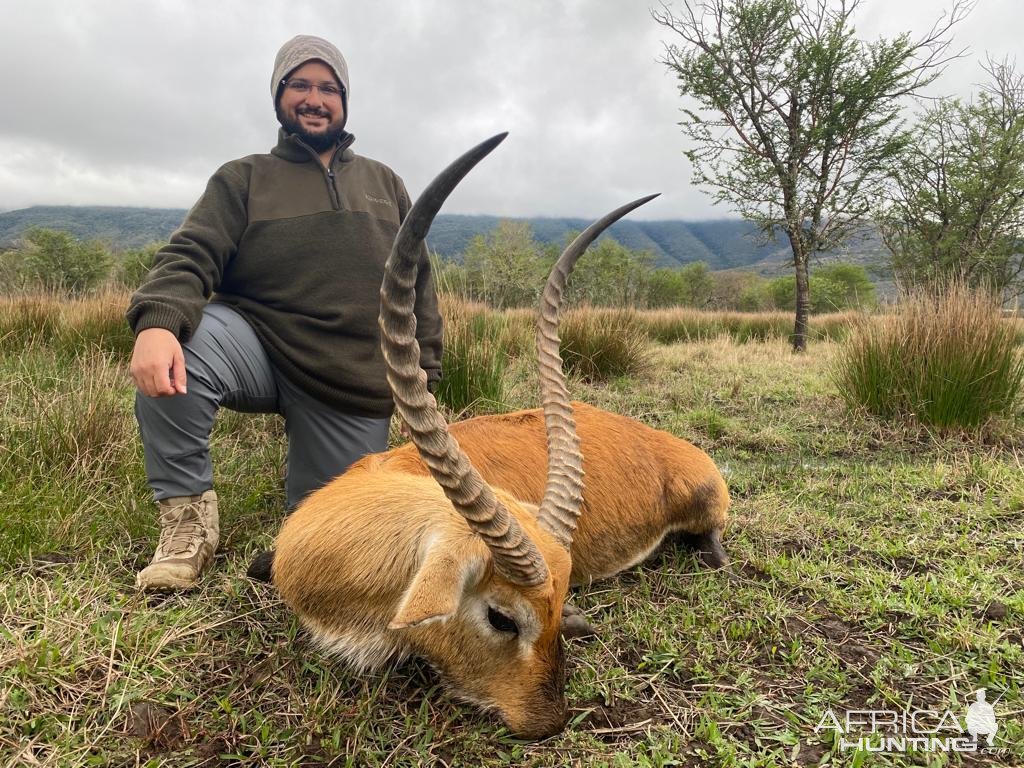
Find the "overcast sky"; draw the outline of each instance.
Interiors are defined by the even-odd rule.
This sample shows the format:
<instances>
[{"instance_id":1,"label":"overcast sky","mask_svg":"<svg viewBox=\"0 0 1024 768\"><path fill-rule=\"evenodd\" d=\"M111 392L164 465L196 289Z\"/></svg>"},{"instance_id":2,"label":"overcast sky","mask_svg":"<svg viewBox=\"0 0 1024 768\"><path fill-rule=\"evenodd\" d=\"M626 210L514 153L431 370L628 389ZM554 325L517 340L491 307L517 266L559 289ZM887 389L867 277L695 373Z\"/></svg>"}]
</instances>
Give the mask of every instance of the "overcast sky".
<instances>
[{"instance_id":1,"label":"overcast sky","mask_svg":"<svg viewBox=\"0 0 1024 768\"><path fill-rule=\"evenodd\" d=\"M47 204L190 207L212 172L228 159L269 150L277 135L269 82L276 49L294 34L317 34L334 42L347 58L351 81L349 130L356 135L355 151L388 163L403 177L413 196L456 155L494 132L508 130L511 137L467 178L445 206L445 212L595 217L630 199L659 190L663 196L633 216L650 219L726 217L734 214L693 186L678 125L680 100L672 77L658 60L671 33L651 20L649 0L228 0L221 2L190 0L0 0L0 210ZM955 45L970 49L967 57L952 63L937 87L941 93L969 94L984 77L978 62L987 53L1024 62L1024 1L980 0L972 15L956 29ZM949 2L865 0L857 27L863 36L925 33Z\"/></svg>"}]
</instances>

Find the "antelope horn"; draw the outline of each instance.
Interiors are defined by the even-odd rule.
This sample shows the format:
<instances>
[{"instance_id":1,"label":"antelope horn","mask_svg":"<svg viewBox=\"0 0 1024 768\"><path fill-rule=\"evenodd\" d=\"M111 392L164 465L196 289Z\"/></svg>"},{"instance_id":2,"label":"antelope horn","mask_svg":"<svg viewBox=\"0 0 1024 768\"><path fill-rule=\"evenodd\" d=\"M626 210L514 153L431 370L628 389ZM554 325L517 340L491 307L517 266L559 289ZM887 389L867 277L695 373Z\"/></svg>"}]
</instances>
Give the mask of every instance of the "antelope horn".
<instances>
[{"instance_id":1,"label":"antelope horn","mask_svg":"<svg viewBox=\"0 0 1024 768\"><path fill-rule=\"evenodd\" d=\"M653 194L623 205L591 225L566 248L552 269L542 294L538 313L536 338L543 410L545 415L548 457L548 477L544 496L539 509L538 520L567 550L571 547L582 500L583 480L582 456L559 351L558 318L564 288L568 277L579 258L593 241L610 225L631 211L658 196Z\"/></svg>"},{"instance_id":2,"label":"antelope horn","mask_svg":"<svg viewBox=\"0 0 1024 768\"><path fill-rule=\"evenodd\" d=\"M381 291L380 325L382 350L396 407L409 428L412 439L433 476L455 508L490 548L496 570L512 582L526 586L542 583L548 578L547 566L536 546L482 478L449 432L446 423L426 385L426 374L419 365L420 349L415 336L416 324L414 309L419 250L434 218L445 200L463 177L508 135L504 132L478 145L456 160L428 185L402 223L386 265Z\"/></svg>"}]
</instances>

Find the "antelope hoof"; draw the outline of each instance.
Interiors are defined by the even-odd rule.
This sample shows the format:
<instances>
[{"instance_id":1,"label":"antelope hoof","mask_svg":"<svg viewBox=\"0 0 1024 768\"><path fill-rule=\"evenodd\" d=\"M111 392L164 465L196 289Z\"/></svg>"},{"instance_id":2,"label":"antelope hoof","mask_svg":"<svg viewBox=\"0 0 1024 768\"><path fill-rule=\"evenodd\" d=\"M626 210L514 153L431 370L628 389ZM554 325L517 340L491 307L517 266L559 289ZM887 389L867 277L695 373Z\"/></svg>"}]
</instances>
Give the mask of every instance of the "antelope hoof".
<instances>
[{"instance_id":1,"label":"antelope hoof","mask_svg":"<svg viewBox=\"0 0 1024 768\"><path fill-rule=\"evenodd\" d=\"M730 559L721 542L721 530L716 529L706 534L689 534L684 537L686 544L695 551L698 558L705 567L715 570L729 567Z\"/></svg>"},{"instance_id":2,"label":"antelope hoof","mask_svg":"<svg viewBox=\"0 0 1024 768\"><path fill-rule=\"evenodd\" d=\"M561 632L563 638L570 639L596 636L598 631L589 623L581 610L577 607L569 603L564 603L562 609Z\"/></svg>"},{"instance_id":3,"label":"antelope hoof","mask_svg":"<svg viewBox=\"0 0 1024 768\"><path fill-rule=\"evenodd\" d=\"M253 580L263 582L268 584L272 582L272 568L275 550L268 550L257 555L250 565L247 571L247 577Z\"/></svg>"}]
</instances>

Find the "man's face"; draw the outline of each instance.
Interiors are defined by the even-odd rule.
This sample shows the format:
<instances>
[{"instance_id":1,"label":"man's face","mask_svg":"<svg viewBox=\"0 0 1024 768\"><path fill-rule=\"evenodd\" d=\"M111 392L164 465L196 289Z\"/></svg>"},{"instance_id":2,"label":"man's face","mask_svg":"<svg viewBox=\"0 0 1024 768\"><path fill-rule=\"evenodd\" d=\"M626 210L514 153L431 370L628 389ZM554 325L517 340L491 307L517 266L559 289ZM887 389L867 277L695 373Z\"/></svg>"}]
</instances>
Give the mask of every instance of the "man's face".
<instances>
[{"instance_id":1,"label":"man's face","mask_svg":"<svg viewBox=\"0 0 1024 768\"><path fill-rule=\"evenodd\" d=\"M282 89L277 108L277 114L279 121L286 131L295 134L317 152L323 152L333 147L343 132L344 106L339 84L329 66L319 61L310 61L295 69L286 79L288 84ZM326 94L320 86L336 92ZM297 84L302 87L291 87Z\"/></svg>"}]
</instances>

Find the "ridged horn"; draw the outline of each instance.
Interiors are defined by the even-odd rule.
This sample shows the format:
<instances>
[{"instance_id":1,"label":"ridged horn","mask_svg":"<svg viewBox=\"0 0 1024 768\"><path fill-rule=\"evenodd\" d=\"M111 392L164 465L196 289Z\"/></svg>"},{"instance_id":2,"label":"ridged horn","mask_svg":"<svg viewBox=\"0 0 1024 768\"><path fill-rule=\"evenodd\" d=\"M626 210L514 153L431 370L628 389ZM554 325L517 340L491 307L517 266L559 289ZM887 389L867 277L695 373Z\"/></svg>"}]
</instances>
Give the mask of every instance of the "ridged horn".
<instances>
[{"instance_id":1,"label":"ridged horn","mask_svg":"<svg viewBox=\"0 0 1024 768\"><path fill-rule=\"evenodd\" d=\"M596 238L610 225L628 213L658 196L653 194L623 205L592 224L565 249L551 271L539 304L536 338L542 401L545 416L548 454L548 477L544 496L538 514L538 521L568 550L571 545L582 501L583 481L582 456L559 351L558 320L563 291L568 277L579 258Z\"/></svg>"},{"instance_id":2,"label":"ridged horn","mask_svg":"<svg viewBox=\"0 0 1024 768\"><path fill-rule=\"evenodd\" d=\"M537 547L484 481L450 433L433 396L428 392L426 374L420 366L420 348L415 336L416 324L414 309L419 250L432 222L445 200L465 175L508 135L503 132L483 142L458 158L431 182L412 207L401 226L386 264L381 293L380 327L382 350L397 410L408 426L413 441L433 476L455 508L490 548L496 570L509 581L526 586L542 583L548 578L547 566Z\"/></svg>"}]
</instances>

